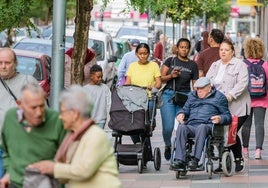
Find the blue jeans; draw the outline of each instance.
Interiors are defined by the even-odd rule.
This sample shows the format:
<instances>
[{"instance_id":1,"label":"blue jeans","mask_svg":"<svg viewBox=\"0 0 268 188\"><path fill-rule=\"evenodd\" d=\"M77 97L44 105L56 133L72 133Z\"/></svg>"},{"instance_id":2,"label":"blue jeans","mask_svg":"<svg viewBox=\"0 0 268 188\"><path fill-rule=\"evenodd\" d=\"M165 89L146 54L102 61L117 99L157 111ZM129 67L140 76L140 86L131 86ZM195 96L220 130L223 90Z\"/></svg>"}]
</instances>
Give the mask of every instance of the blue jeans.
<instances>
[{"instance_id":1,"label":"blue jeans","mask_svg":"<svg viewBox=\"0 0 268 188\"><path fill-rule=\"evenodd\" d=\"M174 122L176 115L182 107L178 105L174 105L171 98L173 97L174 93L174 91L170 89L167 89L163 92L162 97L163 104L160 109L162 121L162 135L164 140L165 146L171 146L171 138L174 127Z\"/></svg>"},{"instance_id":2,"label":"blue jeans","mask_svg":"<svg viewBox=\"0 0 268 188\"><path fill-rule=\"evenodd\" d=\"M4 167L3 165L3 161L2 154L3 156L3 152L0 148L0 178L2 178L5 173Z\"/></svg>"}]
</instances>

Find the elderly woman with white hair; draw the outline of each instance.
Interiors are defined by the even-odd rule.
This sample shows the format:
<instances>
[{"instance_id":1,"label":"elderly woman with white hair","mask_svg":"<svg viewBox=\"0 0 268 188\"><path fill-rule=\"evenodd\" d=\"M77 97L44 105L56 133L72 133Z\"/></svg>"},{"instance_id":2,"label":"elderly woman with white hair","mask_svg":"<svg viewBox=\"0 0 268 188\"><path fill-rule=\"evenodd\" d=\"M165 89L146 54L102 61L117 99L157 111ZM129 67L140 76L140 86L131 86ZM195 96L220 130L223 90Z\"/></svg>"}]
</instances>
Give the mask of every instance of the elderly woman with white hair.
<instances>
[{"instance_id":1,"label":"elderly woman with white hair","mask_svg":"<svg viewBox=\"0 0 268 188\"><path fill-rule=\"evenodd\" d=\"M31 165L28 167L39 169L42 174L47 174L54 175L54 177L61 180L61 182L68 183L70 188L88 188L92 187L113 188L121 187L121 183L118 177L118 170L113 148L106 134L102 129L95 125L94 120L90 118L93 107L93 100L81 86L75 85L62 92L60 99L60 118L63 122L65 130L69 130L55 157L55 161L41 161Z\"/></svg>"}]
</instances>

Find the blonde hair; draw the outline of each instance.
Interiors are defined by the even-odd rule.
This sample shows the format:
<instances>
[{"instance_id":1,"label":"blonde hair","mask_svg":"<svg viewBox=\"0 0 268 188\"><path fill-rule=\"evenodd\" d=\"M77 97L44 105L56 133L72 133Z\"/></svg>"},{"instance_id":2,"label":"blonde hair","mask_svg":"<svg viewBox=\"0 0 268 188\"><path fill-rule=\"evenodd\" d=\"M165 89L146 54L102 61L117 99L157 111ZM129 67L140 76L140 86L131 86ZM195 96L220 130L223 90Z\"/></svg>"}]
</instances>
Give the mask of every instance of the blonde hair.
<instances>
[{"instance_id":1,"label":"blonde hair","mask_svg":"<svg viewBox=\"0 0 268 188\"><path fill-rule=\"evenodd\" d=\"M251 37L247 38L244 42L244 47L245 57L248 58L259 59L263 58L264 54L265 48L263 41L259 38L252 38Z\"/></svg>"}]
</instances>

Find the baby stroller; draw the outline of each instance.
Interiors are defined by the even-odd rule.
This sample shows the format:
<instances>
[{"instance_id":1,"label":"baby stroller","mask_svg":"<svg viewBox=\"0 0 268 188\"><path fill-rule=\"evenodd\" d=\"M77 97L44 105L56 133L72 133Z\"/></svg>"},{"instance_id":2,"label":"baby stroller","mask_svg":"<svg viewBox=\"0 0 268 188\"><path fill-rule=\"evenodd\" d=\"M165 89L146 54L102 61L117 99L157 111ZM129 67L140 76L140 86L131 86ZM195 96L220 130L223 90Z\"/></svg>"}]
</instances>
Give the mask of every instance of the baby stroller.
<instances>
[{"instance_id":1,"label":"baby stroller","mask_svg":"<svg viewBox=\"0 0 268 188\"><path fill-rule=\"evenodd\" d=\"M148 161L153 161L155 169L159 170L161 166L161 154L160 150L157 146L152 153L150 138L152 135L153 126L154 122L154 118L156 111L156 102L157 98L156 95L151 95L154 102L153 106L153 110L148 111L148 99L146 90L140 87L131 85L124 86L120 86L116 88L112 91L112 101L110 113L110 120L108 125L113 131L112 135L115 139L114 143L115 155L117 159L118 164L129 165L138 165L138 172L141 174ZM141 139L141 143L131 144L127 144L122 142L122 137L125 135L139 135Z\"/></svg>"},{"instance_id":2,"label":"baby stroller","mask_svg":"<svg viewBox=\"0 0 268 188\"><path fill-rule=\"evenodd\" d=\"M213 168L213 161L219 160L221 164L222 169L225 176L232 176L232 157L230 152L227 146L227 143L225 138L228 137L229 125L214 125L212 130L211 132L206 139L201 159L200 159L198 167L196 169L192 169L188 168L188 164L191 159L191 155L193 146L195 143L194 138L188 138L186 145L186 171L175 170L176 175L176 179L178 179L182 176L185 176L187 173L187 171L202 171L206 170L208 174L208 178L210 179L212 178ZM176 148L176 144L174 144L173 149L173 153L172 160L174 160L174 157ZM215 152L215 147L217 150L217 152ZM173 142L176 143L176 140Z\"/></svg>"}]
</instances>

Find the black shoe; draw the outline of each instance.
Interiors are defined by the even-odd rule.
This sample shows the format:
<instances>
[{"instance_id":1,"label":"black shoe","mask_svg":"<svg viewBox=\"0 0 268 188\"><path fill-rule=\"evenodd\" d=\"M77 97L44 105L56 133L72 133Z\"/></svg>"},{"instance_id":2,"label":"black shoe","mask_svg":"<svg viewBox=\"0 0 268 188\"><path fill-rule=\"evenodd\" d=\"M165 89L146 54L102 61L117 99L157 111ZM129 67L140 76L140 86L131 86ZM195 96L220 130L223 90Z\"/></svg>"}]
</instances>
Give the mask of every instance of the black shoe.
<instances>
[{"instance_id":1,"label":"black shoe","mask_svg":"<svg viewBox=\"0 0 268 188\"><path fill-rule=\"evenodd\" d=\"M197 169L199 160L196 158L194 158L190 161L189 162L188 167L191 169Z\"/></svg>"},{"instance_id":2,"label":"black shoe","mask_svg":"<svg viewBox=\"0 0 268 188\"><path fill-rule=\"evenodd\" d=\"M170 160L171 156L171 146L165 146L165 149L164 156L166 160Z\"/></svg>"},{"instance_id":3,"label":"black shoe","mask_svg":"<svg viewBox=\"0 0 268 188\"><path fill-rule=\"evenodd\" d=\"M243 170L244 168L244 162L243 158L239 158L235 159L235 172L239 172Z\"/></svg>"},{"instance_id":4,"label":"black shoe","mask_svg":"<svg viewBox=\"0 0 268 188\"><path fill-rule=\"evenodd\" d=\"M223 172L222 168L220 167L219 167L213 171L215 174L222 174Z\"/></svg>"},{"instance_id":5,"label":"black shoe","mask_svg":"<svg viewBox=\"0 0 268 188\"><path fill-rule=\"evenodd\" d=\"M175 160L171 163L170 168L171 170L180 171L186 171L186 165L184 161L177 159L173 159Z\"/></svg>"}]
</instances>

